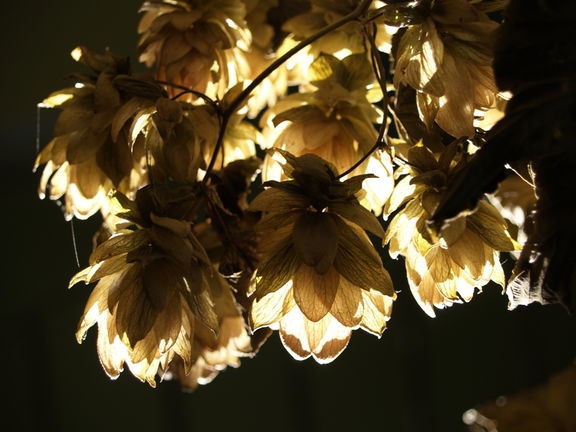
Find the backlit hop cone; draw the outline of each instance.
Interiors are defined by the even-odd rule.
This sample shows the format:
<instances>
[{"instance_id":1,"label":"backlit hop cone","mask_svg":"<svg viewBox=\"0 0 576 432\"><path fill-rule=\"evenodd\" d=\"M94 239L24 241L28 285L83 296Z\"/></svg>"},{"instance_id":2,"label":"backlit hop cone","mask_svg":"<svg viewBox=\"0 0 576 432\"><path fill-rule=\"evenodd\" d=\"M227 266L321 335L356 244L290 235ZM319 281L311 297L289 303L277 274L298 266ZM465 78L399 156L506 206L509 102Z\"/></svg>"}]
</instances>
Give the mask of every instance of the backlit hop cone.
<instances>
[{"instance_id":1,"label":"backlit hop cone","mask_svg":"<svg viewBox=\"0 0 576 432\"><path fill-rule=\"evenodd\" d=\"M118 215L134 223L129 229L121 230L97 247L90 257L90 265L72 278L70 285L82 281L89 283L98 281L89 298L77 331L77 338L80 343L90 327L98 323L98 353L102 366L111 378L119 377L125 363L135 376L153 386L158 371L166 371L172 360L179 358L182 363L184 374L190 373L197 361L206 362L204 351L226 349L219 344L219 331L227 319L241 316L239 311L230 313L230 307L215 307L215 301L233 302L229 286L213 267L203 247L198 240L189 221L155 215L160 211L149 204L155 202L155 191L146 188L139 191L135 203L119 195L115 198L120 202L123 212ZM246 340L247 335L240 332L237 336ZM229 362L228 355L223 355L223 361ZM227 363L217 365L221 370ZM231 363L237 364L236 356Z\"/></svg>"},{"instance_id":2,"label":"backlit hop cone","mask_svg":"<svg viewBox=\"0 0 576 432\"><path fill-rule=\"evenodd\" d=\"M377 84L370 64L363 54L349 56L340 61L335 57L323 54L311 66L308 74L312 84L318 89L314 92L294 94L286 97L268 111L262 119L266 123L263 133L265 137L273 146L287 151L296 156L312 153L332 163L340 173L354 164L372 148L378 137L374 124L379 121L379 110L372 104L382 98L382 92ZM379 215L393 188L392 161L388 153L379 151L373 153L366 161L353 171L352 175L361 175L367 172L374 173L379 177L367 178L364 188L363 202ZM278 180L282 179L281 170L272 157L267 157L263 169L263 177L267 180Z\"/></svg>"},{"instance_id":3,"label":"backlit hop cone","mask_svg":"<svg viewBox=\"0 0 576 432\"><path fill-rule=\"evenodd\" d=\"M201 92L213 97L222 97L225 91L249 76L250 72L243 55L250 43L251 36L245 25L245 7L242 2L235 0L185 0L179 1L152 0L144 2L141 9L145 13L140 22L138 30L142 34L139 44L140 60L150 66L156 64L157 78ZM171 95L178 94L182 90L171 88Z\"/></svg>"},{"instance_id":4,"label":"backlit hop cone","mask_svg":"<svg viewBox=\"0 0 576 432\"><path fill-rule=\"evenodd\" d=\"M252 346L251 339L246 330L246 323L240 313L230 290L226 289L214 296L214 309L218 318L219 330L217 334L203 325L197 326L191 346L192 367L188 370L184 361L180 358L175 359L169 366L168 373L177 379L185 390L194 390L199 384L204 385L209 383L224 369L228 366L236 367L240 366L240 357L252 355Z\"/></svg>"},{"instance_id":5,"label":"backlit hop cone","mask_svg":"<svg viewBox=\"0 0 576 432\"><path fill-rule=\"evenodd\" d=\"M341 0L337 1L311 0L311 9L290 19L283 25L283 29L293 34L295 39L300 41L316 33L326 26L330 25L351 13L358 7L359 2L355 0ZM309 49L311 54L316 57L322 53L329 54L335 54L341 58L350 53L365 53L366 43L361 22L355 20L329 33L311 44ZM389 45L390 36L383 26L378 26L378 31L376 35L376 43L379 48ZM374 9L376 5L373 1L369 9Z\"/></svg>"},{"instance_id":6,"label":"backlit hop cone","mask_svg":"<svg viewBox=\"0 0 576 432\"><path fill-rule=\"evenodd\" d=\"M415 146L408 151L409 167L404 178L398 182L386 209L388 215L403 206L390 222L384 242L388 243L391 257L404 256L408 280L412 293L424 311L431 316L435 316L433 307L444 308L455 302L468 301L473 297L475 289L483 286L492 280L504 287L504 275L499 259L499 251L513 251L517 245L508 234L506 222L494 207L486 201L481 201L473 212L459 216L446 223L440 233L436 234L429 228L427 223L439 203L442 193L459 164L457 148L454 143L446 149L438 159L427 149L421 145Z\"/></svg>"},{"instance_id":7,"label":"backlit hop cone","mask_svg":"<svg viewBox=\"0 0 576 432\"><path fill-rule=\"evenodd\" d=\"M382 237L385 233L375 216L359 204L354 195L360 191L364 176L358 176L342 182L336 179L336 173L330 164L315 155L307 154L297 158L286 152L281 152L286 159L285 174L293 180L281 182L267 182L268 188L251 203L250 209L264 212L258 227L262 233L262 259L256 273L253 288L253 302L250 313L251 326L254 330L265 326L279 330L284 347L298 360L313 356L320 364L332 361L344 350L354 329L361 328L378 336L382 333L390 316L395 295L390 278L364 230Z\"/></svg>"},{"instance_id":8,"label":"backlit hop cone","mask_svg":"<svg viewBox=\"0 0 576 432\"><path fill-rule=\"evenodd\" d=\"M35 168L45 164L40 182L39 192L41 197L47 195L54 200L64 196L66 217L85 219L100 210L106 210L108 192L114 188L128 195L147 182L145 165L145 150L139 133L135 133L132 126L143 112L153 107L156 100L165 94L162 88L150 80L136 77L130 74L128 59L114 56L109 51L102 55L93 53L83 47L77 47L72 53L73 58L90 68L92 73L72 75L77 81L76 86L55 92L42 102L44 107L58 107L62 109L54 128L54 137L36 158Z\"/></svg>"},{"instance_id":9,"label":"backlit hop cone","mask_svg":"<svg viewBox=\"0 0 576 432\"><path fill-rule=\"evenodd\" d=\"M445 131L455 137L474 136L474 117L476 109L485 110L494 104L497 91L492 70L492 54L493 32L499 26L483 12L466 0L443 0L428 3L432 5L429 10L417 9L426 15L420 24L410 26L402 36L397 48L394 81L397 88L401 84L409 85L417 91L417 100L420 116L427 126L431 127L434 121Z\"/></svg>"}]
</instances>

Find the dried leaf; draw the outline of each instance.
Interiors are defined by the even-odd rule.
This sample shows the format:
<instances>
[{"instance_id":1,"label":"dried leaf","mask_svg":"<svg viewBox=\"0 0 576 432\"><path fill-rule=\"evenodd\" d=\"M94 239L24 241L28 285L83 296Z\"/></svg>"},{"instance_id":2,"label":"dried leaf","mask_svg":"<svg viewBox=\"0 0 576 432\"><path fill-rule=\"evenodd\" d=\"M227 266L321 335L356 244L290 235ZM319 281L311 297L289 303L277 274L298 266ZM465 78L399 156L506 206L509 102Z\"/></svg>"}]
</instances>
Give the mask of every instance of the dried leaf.
<instances>
[{"instance_id":1,"label":"dried leaf","mask_svg":"<svg viewBox=\"0 0 576 432\"><path fill-rule=\"evenodd\" d=\"M97 247L90 256L89 260L90 266L114 256L126 253L132 250L148 244L149 242L149 236L145 230L129 231L127 230L118 232Z\"/></svg>"},{"instance_id":2,"label":"dried leaf","mask_svg":"<svg viewBox=\"0 0 576 432\"><path fill-rule=\"evenodd\" d=\"M377 291L373 290L368 291L362 290L361 293L362 295L363 311L362 319L360 325L362 329L373 334L379 338L386 327L386 323L391 314L392 308L392 298L384 295Z\"/></svg>"},{"instance_id":3,"label":"dried leaf","mask_svg":"<svg viewBox=\"0 0 576 432\"><path fill-rule=\"evenodd\" d=\"M295 252L291 243L287 242L270 254L268 259L262 261L258 267L257 273L256 296L258 300L270 293L277 291L288 283L301 264L300 260Z\"/></svg>"},{"instance_id":4,"label":"dried leaf","mask_svg":"<svg viewBox=\"0 0 576 432\"><path fill-rule=\"evenodd\" d=\"M422 173L433 171L438 169L438 163L432 152L425 147L421 144L410 147L408 154L408 159L411 165L417 168Z\"/></svg>"},{"instance_id":5,"label":"dried leaf","mask_svg":"<svg viewBox=\"0 0 576 432\"><path fill-rule=\"evenodd\" d=\"M298 360L303 360L307 358L312 354L309 346L307 334L304 325L303 318L299 309L295 307L289 313L285 314L280 323L279 332L283 345L294 358Z\"/></svg>"},{"instance_id":6,"label":"dried leaf","mask_svg":"<svg viewBox=\"0 0 576 432\"><path fill-rule=\"evenodd\" d=\"M340 277L340 281L332 307L330 311L333 316L344 326L351 328L358 326L362 320L364 310L362 296L362 290L350 283L346 278Z\"/></svg>"},{"instance_id":7,"label":"dried leaf","mask_svg":"<svg viewBox=\"0 0 576 432\"><path fill-rule=\"evenodd\" d=\"M257 195L255 199L250 202L249 207L249 211L261 211L275 213L286 213L291 210L296 209L305 209L311 204L304 196L288 192L288 191L275 188L268 188Z\"/></svg>"},{"instance_id":8,"label":"dried leaf","mask_svg":"<svg viewBox=\"0 0 576 432\"><path fill-rule=\"evenodd\" d=\"M465 230L457 241L451 244L448 249L448 252L452 260L461 268L468 272L473 279L478 280L480 279L483 273L487 258L484 253L485 246L479 237L472 230Z\"/></svg>"},{"instance_id":9,"label":"dried leaf","mask_svg":"<svg viewBox=\"0 0 576 432\"><path fill-rule=\"evenodd\" d=\"M318 363L322 364L326 364L334 360L346 347L349 341L351 334L350 330L342 326L339 322L329 315L328 315L318 322L314 322L307 320L304 321L304 326L309 345L313 356Z\"/></svg>"},{"instance_id":10,"label":"dried leaf","mask_svg":"<svg viewBox=\"0 0 576 432\"><path fill-rule=\"evenodd\" d=\"M111 128L111 136L113 141L116 142L121 129L122 129L129 119L133 117L136 113L142 110L150 105L150 101L146 99L138 97L135 97L130 99L119 108L114 117L112 121Z\"/></svg>"}]
</instances>

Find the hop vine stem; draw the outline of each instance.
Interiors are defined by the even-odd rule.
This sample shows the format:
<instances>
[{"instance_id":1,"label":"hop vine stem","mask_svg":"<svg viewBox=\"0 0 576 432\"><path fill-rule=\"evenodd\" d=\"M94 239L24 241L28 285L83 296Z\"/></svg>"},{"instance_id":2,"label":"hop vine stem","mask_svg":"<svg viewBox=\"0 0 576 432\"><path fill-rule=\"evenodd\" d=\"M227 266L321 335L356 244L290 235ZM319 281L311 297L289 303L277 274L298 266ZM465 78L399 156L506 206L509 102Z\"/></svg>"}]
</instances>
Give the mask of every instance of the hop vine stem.
<instances>
[{"instance_id":1,"label":"hop vine stem","mask_svg":"<svg viewBox=\"0 0 576 432\"><path fill-rule=\"evenodd\" d=\"M217 112L220 112L220 108L215 100L211 99L210 97L205 94L181 85L176 84L166 81L159 80L155 80L156 83L168 86L182 90L183 91L172 98L174 100L185 94L189 93L194 95L200 98L210 105L216 108Z\"/></svg>"},{"instance_id":2,"label":"hop vine stem","mask_svg":"<svg viewBox=\"0 0 576 432\"><path fill-rule=\"evenodd\" d=\"M370 43L370 54L374 72L381 88L383 95L383 117L376 142L369 151L365 154L353 165L348 169L337 176L337 180L351 173L373 154L377 149L386 143L385 138L388 127L388 120L389 100L386 87L385 70L375 43L375 38L374 29L372 29L372 34L369 34L364 26L364 32L367 39Z\"/></svg>"},{"instance_id":3,"label":"hop vine stem","mask_svg":"<svg viewBox=\"0 0 576 432\"><path fill-rule=\"evenodd\" d=\"M257 86L263 81L272 73L298 52L325 35L345 25L350 22L357 20L364 14L372 2L372 0L362 0L352 12L341 19L325 27L315 34L303 40L272 63L253 80L230 104L223 113L219 134L215 147L202 182L204 184L208 181L209 175L213 168L222 146L228 123L230 118Z\"/></svg>"},{"instance_id":4,"label":"hop vine stem","mask_svg":"<svg viewBox=\"0 0 576 432\"><path fill-rule=\"evenodd\" d=\"M357 168L365 161L380 147L385 143L384 139L386 128L386 122L382 122L379 132L378 137L375 143L369 151L363 156L353 165L345 171L335 178L340 179L354 171Z\"/></svg>"}]
</instances>

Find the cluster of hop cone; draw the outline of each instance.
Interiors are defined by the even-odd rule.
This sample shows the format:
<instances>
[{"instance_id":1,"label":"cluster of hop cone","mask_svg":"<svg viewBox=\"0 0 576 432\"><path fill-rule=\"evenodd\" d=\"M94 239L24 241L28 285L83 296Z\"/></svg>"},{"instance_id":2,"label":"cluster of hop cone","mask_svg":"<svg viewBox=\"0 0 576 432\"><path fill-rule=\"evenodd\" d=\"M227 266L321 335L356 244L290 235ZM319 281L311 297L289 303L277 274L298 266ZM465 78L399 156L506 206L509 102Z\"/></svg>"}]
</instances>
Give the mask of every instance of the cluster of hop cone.
<instances>
[{"instance_id":1,"label":"cluster of hop cone","mask_svg":"<svg viewBox=\"0 0 576 432\"><path fill-rule=\"evenodd\" d=\"M287 351L298 360L312 357L321 364L331 362L346 348L353 330L362 329L380 338L390 318L398 289L383 266L382 255L403 256L408 284L415 300L429 316L454 303L468 302L490 280L507 287L499 253L521 250L525 210L534 203L533 186L513 173L504 183L500 192L471 203L457 200L458 212L454 210L455 187L466 183L464 174L490 137L490 128L503 117L509 97L496 86L493 67L494 41L507 1L448 0L400 2L357 0L149 0L141 8L139 60L151 68L147 73L133 73L128 58L76 48L71 54L85 69L71 76L73 86L51 94L42 104L61 109L51 140L37 156L36 167L43 166L39 195L62 201L66 218L85 219L99 213L103 222L87 267L71 278L71 286L81 281L93 286L76 333L81 342L92 325L98 324L97 348L101 364L112 379L125 368L154 387L157 377L175 377L188 389L210 382L224 367L239 365L239 358L253 355L275 329ZM521 303L516 290L509 290L511 305Z\"/></svg>"}]
</instances>

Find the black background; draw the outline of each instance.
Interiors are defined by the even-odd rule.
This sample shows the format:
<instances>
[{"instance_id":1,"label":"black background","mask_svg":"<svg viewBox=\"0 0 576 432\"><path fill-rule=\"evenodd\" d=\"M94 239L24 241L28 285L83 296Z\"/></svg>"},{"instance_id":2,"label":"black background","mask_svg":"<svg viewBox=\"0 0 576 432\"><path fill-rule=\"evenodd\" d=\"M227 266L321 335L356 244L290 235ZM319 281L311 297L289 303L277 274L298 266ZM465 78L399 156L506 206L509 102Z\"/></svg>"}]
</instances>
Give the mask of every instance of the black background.
<instances>
[{"instance_id":1,"label":"black background","mask_svg":"<svg viewBox=\"0 0 576 432\"><path fill-rule=\"evenodd\" d=\"M418 308L405 284L401 262L387 262L400 293L389 328L380 340L361 331L356 331L347 350L332 364L321 366L310 360L301 363L292 359L274 334L256 358L244 360L241 368L224 371L215 381L191 394L181 393L176 383L166 382L153 389L125 372L117 381L110 381L100 367L95 350L95 328L81 346L75 342L74 331L90 289L79 285L67 291L67 282L77 269L70 226L55 203L37 199L38 174L31 173L36 147L36 104L51 92L67 86L64 75L79 69L68 53L78 44L100 51L109 46L116 54L135 55L138 0L94 2L58 0L25 2L3 1L0 14L1 98L0 110L2 197L2 282L1 325L2 397L0 429L4 431L171 431L175 430L310 431L380 430L397 432L465 431L461 416L467 408L540 382L573 361L576 351L574 344L576 321L557 306L533 306L509 312L499 287L490 286L470 304L458 305L430 319ZM81 266L86 264L93 232L97 229L98 220L74 222ZM41 118L41 147L47 143L56 113L43 110Z\"/></svg>"}]
</instances>

